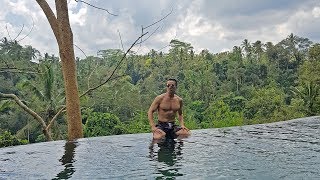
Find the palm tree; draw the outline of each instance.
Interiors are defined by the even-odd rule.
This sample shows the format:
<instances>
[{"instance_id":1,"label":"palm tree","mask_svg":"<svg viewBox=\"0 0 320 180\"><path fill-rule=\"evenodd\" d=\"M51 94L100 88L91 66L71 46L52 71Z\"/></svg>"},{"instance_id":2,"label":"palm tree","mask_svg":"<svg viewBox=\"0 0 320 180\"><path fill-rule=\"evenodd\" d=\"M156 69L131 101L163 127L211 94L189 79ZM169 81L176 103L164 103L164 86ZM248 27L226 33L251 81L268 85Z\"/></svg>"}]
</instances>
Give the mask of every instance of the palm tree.
<instances>
[{"instance_id":1,"label":"palm tree","mask_svg":"<svg viewBox=\"0 0 320 180\"><path fill-rule=\"evenodd\" d=\"M280 42L279 45L287 52L288 60L297 64L300 64L302 61L304 57L306 57L308 50L312 43L308 38L304 38L297 36L292 33L288 36L288 37Z\"/></svg>"},{"instance_id":2,"label":"palm tree","mask_svg":"<svg viewBox=\"0 0 320 180\"><path fill-rule=\"evenodd\" d=\"M40 52L36 49L29 45L27 45L23 50L24 58L27 60L31 60L37 58L39 55L40 57Z\"/></svg>"},{"instance_id":3,"label":"palm tree","mask_svg":"<svg viewBox=\"0 0 320 180\"><path fill-rule=\"evenodd\" d=\"M253 50L256 56L256 60L259 61L260 58L262 53L263 53L263 49L261 41L257 40L259 41L254 42L252 48L253 46Z\"/></svg>"},{"instance_id":4,"label":"palm tree","mask_svg":"<svg viewBox=\"0 0 320 180\"><path fill-rule=\"evenodd\" d=\"M307 114L310 115L315 115L317 111L315 107L316 103L316 98L319 96L320 92L320 86L315 83L311 82L306 82L300 87L294 87L292 91L295 96L301 98L304 102L304 104L307 108Z\"/></svg>"},{"instance_id":5,"label":"palm tree","mask_svg":"<svg viewBox=\"0 0 320 180\"><path fill-rule=\"evenodd\" d=\"M40 84L36 82L32 82L31 80L24 80L21 82L21 86L25 89L29 89L29 91L40 101L38 101L36 109L41 109L40 111L42 112L44 121L48 126L54 117L58 112L59 105L63 105L65 102L64 103L64 98L63 89L58 88L57 84L57 80L55 79L55 75L53 65L54 67L54 62L45 62L41 64L43 75L40 78ZM51 133L51 129L49 128L48 127L48 131L49 135ZM55 126L55 122L51 122L54 124Z\"/></svg>"},{"instance_id":6,"label":"palm tree","mask_svg":"<svg viewBox=\"0 0 320 180\"><path fill-rule=\"evenodd\" d=\"M252 48L249 41L247 40L249 39L244 39L244 40L241 45L244 51L246 57L250 58L250 57L252 53Z\"/></svg>"}]
</instances>

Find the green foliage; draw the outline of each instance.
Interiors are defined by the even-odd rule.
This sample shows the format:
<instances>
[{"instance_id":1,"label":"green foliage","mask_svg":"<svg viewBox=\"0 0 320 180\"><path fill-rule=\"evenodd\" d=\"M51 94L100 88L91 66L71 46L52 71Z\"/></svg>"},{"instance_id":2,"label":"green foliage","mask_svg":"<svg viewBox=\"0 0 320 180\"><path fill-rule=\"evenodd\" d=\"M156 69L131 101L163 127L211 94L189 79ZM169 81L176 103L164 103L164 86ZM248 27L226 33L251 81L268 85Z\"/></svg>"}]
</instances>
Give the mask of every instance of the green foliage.
<instances>
[{"instance_id":1,"label":"green foliage","mask_svg":"<svg viewBox=\"0 0 320 180\"><path fill-rule=\"evenodd\" d=\"M201 128L200 125L200 124L199 120L195 118L196 111L195 113L195 111L188 108L185 108L184 111L184 118L185 126L189 128L190 129L197 129Z\"/></svg>"},{"instance_id":2,"label":"green foliage","mask_svg":"<svg viewBox=\"0 0 320 180\"><path fill-rule=\"evenodd\" d=\"M309 58L314 61L319 61L320 59L320 45L319 43L315 43L317 44L312 45L309 50Z\"/></svg>"},{"instance_id":3,"label":"green foliage","mask_svg":"<svg viewBox=\"0 0 320 180\"><path fill-rule=\"evenodd\" d=\"M303 84L304 82L308 82L319 83L320 81L320 61L313 62L307 61L306 61L299 67L298 72L298 77L299 75L298 81L299 79L299 84Z\"/></svg>"},{"instance_id":4,"label":"green foliage","mask_svg":"<svg viewBox=\"0 0 320 180\"><path fill-rule=\"evenodd\" d=\"M283 108L284 104L284 92L279 89L275 87L270 87L266 89L257 89L253 95L252 99L246 102L245 117L249 119L251 119L251 123L249 120L249 124L256 123L268 122L272 122L276 120L273 114L274 112L279 110L279 109Z\"/></svg>"},{"instance_id":5,"label":"green foliage","mask_svg":"<svg viewBox=\"0 0 320 180\"><path fill-rule=\"evenodd\" d=\"M290 119L300 118L305 116L307 114L303 113L306 112L306 109L304 105L303 106L303 101L300 99L292 99L290 105L285 105L278 109L273 112L273 120L271 121L284 121Z\"/></svg>"},{"instance_id":6,"label":"green foliage","mask_svg":"<svg viewBox=\"0 0 320 180\"><path fill-rule=\"evenodd\" d=\"M306 38L290 34L284 39L277 43L244 40L241 45L237 45L230 51L215 53L203 50L197 55L193 50L193 46L189 43L175 39L170 42L170 48L168 53L159 52L152 49L148 54L140 55L129 53L119 68L107 83L92 91L81 98L84 129L86 137L128 133L140 133L151 132L147 116L147 111L154 98L158 95L165 92L165 83L168 78L175 77L178 81L177 95L183 98L184 104L183 108L185 124L190 129L221 127L288 120L294 118L320 114L320 101L319 86L320 78L319 43L314 44ZM0 75L0 92L9 93L14 93L23 99L24 103L49 121L56 112L60 105L65 103L64 98L63 81L59 58L46 54L42 58L32 46L22 46L17 42L12 42L4 37L0 43L0 66L10 68ZM98 50L98 57L90 56L84 59L77 59L77 71L79 90L84 92L106 80L119 62L125 52L118 49ZM1 99L0 104L0 131L8 130L20 135L27 129L33 132L39 143L43 139L38 123L31 123L22 109ZM62 115L54 125L52 132L55 139L65 139L66 124ZM11 73L14 68L24 69L37 73ZM37 57L39 62L35 63L29 60Z\"/></svg>"},{"instance_id":7,"label":"green foliage","mask_svg":"<svg viewBox=\"0 0 320 180\"><path fill-rule=\"evenodd\" d=\"M185 119L185 126L189 128L190 129L200 129L201 124L197 123L199 122L194 119L186 118Z\"/></svg>"},{"instance_id":8,"label":"green foliage","mask_svg":"<svg viewBox=\"0 0 320 180\"><path fill-rule=\"evenodd\" d=\"M150 126L148 120L147 113L146 113L143 111L138 111L135 115L130 121L125 124L124 125L128 131L128 133L146 133L150 132Z\"/></svg>"},{"instance_id":9,"label":"green foliage","mask_svg":"<svg viewBox=\"0 0 320 180\"><path fill-rule=\"evenodd\" d=\"M19 145L28 144L28 141L26 140L21 140L16 138L15 136L11 135L11 133L7 131L6 131L0 135L0 148L3 147L12 146Z\"/></svg>"},{"instance_id":10,"label":"green foliage","mask_svg":"<svg viewBox=\"0 0 320 180\"><path fill-rule=\"evenodd\" d=\"M12 102L8 100L0 100L0 112L8 112L12 106Z\"/></svg>"},{"instance_id":11,"label":"green foliage","mask_svg":"<svg viewBox=\"0 0 320 180\"><path fill-rule=\"evenodd\" d=\"M44 134L39 134L35 140L35 142L45 142L46 140L46 138Z\"/></svg>"},{"instance_id":12,"label":"green foliage","mask_svg":"<svg viewBox=\"0 0 320 180\"><path fill-rule=\"evenodd\" d=\"M227 95L222 97L223 101L229 106L231 111L235 111L242 112L244 110L246 101L248 100L242 96L237 96L233 93L231 93Z\"/></svg>"},{"instance_id":13,"label":"green foliage","mask_svg":"<svg viewBox=\"0 0 320 180\"><path fill-rule=\"evenodd\" d=\"M312 82L305 82L301 85L303 86L293 88L292 92L293 92L295 96L302 99L304 103L304 106L307 107L307 111L306 114L311 116L316 114L318 112L319 102L317 98L320 94L320 86Z\"/></svg>"},{"instance_id":14,"label":"green foliage","mask_svg":"<svg viewBox=\"0 0 320 180\"><path fill-rule=\"evenodd\" d=\"M192 102L190 106L189 106L193 113L193 116L194 120L197 120L195 121L201 123L204 119L203 114L206 108L205 105L206 104L202 101L197 101L199 100Z\"/></svg>"},{"instance_id":15,"label":"green foliage","mask_svg":"<svg viewBox=\"0 0 320 180\"><path fill-rule=\"evenodd\" d=\"M217 128L224 127L235 126L239 126L243 125L243 121L244 117L243 117L242 113L236 112L231 111L229 106L222 101L221 100L210 104L209 106L204 113L206 121L202 124L204 128L213 127Z\"/></svg>"},{"instance_id":16,"label":"green foliage","mask_svg":"<svg viewBox=\"0 0 320 180\"><path fill-rule=\"evenodd\" d=\"M110 135L115 135L124 134L128 132L124 127L123 123L122 123L118 117L113 114L109 113L94 112L90 110L87 110L83 116L83 118L87 120L86 121L84 128L84 133L85 137L105 136Z\"/></svg>"}]
</instances>

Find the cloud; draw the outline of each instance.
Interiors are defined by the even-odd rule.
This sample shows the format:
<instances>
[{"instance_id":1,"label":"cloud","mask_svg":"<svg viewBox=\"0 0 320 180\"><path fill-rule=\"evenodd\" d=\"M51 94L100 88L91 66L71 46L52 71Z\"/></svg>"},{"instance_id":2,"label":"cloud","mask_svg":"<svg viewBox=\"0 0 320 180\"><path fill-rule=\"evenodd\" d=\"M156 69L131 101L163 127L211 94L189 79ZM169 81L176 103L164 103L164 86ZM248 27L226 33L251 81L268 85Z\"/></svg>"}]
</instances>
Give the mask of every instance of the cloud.
<instances>
[{"instance_id":1,"label":"cloud","mask_svg":"<svg viewBox=\"0 0 320 180\"><path fill-rule=\"evenodd\" d=\"M141 27L145 27L159 20L171 11L170 16L155 25L143 30L149 34L155 33L148 40L136 48L141 53L146 53L153 49L167 52L169 42L175 38L191 44L197 52L206 49L214 53L230 49L239 44L246 38L251 42L257 41L278 43L291 33L308 38L314 42L319 42L320 38L318 31L320 27L320 2L312 0L301 1L297 0L243 0L239 1L229 0L220 1L202 0L180 0L174 1L164 0L160 1L152 0L112 0L108 1L96 0L87 0L93 5L106 9L117 16L112 16L105 11L94 8L83 3L72 0L68 1L70 21L74 36L74 43L88 55L96 55L97 51L103 49L128 48L141 34ZM58 55L58 49L54 35L46 18L38 4L34 2L11 0L2 0L0 4L0 37L8 37L7 29L13 37L18 34L22 26L25 26L19 37L26 36L34 24L33 30L30 35L20 42L25 45L29 44L42 52ZM76 56L85 57L81 51L75 48ZM54 1L48 1L50 7L54 8Z\"/></svg>"},{"instance_id":2,"label":"cloud","mask_svg":"<svg viewBox=\"0 0 320 180\"><path fill-rule=\"evenodd\" d=\"M312 11L312 14L314 18L319 18L320 16L320 7L314 7Z\"/></svg>"},{"instance_id":3,"label":"cloud","mask_svg":"<svg viewBox=\"0 0 320 180\"><path fill-rule=\"evenodd\" d=\"M77 12L72 11L74 10L70 10L69 17L71 24L77 24L81 26L84 26L86 22L85 19L87 18L85 18L87 14L87 7L84 7L82 8Z\"/></svg>"}]
</instances>

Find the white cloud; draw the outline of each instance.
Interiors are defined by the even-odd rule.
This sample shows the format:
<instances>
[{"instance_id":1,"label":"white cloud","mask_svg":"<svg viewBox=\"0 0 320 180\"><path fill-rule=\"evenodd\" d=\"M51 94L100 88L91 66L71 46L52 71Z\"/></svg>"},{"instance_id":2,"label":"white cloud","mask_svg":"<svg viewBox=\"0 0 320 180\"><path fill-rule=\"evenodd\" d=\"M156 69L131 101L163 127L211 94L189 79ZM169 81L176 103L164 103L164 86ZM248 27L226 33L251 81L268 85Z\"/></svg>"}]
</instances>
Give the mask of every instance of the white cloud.
<instances>
[{"instance_id":1,"label":"white cloud","mask_svg":"<svg viewBox=\"0 0 320 180\"><path fill-rule=\"evenodd\" d=\"M30 9L28 9L26 5L27 1L19 1L13 2L9 1L9 3L11 11L12 11L17 14L21 14L25 15L26 14L30 14Z\"/></svg>"},{"instance_id":2,"label":"white cloud","mask_svg":"<svg viewBox=\"0 0 320 180\"><path fill-rule=\"evenodd\" d=\"M318 18L320 17L320 7L314 7L314 10L313 8L312 13L313 17Z\"/></svg>"},{"instance_id":3,"label":"white cloud","mask_svg":"<svg viewBox=\"0 0 320 180\"><path fill-rule=\"evenodd\" d=\"M86 21L87 11L87 7L83 7L85 8L81 8L78 12L79 13L76 13L72 10L69 11L69 13L70 23L75 24L79 24L80 26L84 26Z\"/></svg>"}]
</instances>

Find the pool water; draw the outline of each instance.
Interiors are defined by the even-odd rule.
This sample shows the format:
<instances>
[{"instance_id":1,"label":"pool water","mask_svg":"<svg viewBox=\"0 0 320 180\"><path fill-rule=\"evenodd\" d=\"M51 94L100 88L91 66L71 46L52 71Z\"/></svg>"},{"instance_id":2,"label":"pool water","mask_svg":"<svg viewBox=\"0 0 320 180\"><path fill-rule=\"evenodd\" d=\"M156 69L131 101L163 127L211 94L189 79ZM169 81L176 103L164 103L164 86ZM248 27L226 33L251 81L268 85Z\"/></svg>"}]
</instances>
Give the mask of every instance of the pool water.
<instances>
[{"instance_id":1,"label":"pool water","mask_svg":"<svg viewBox=\"0 0 320 180\"><path fill-rule=\"evenodd\" d=\"M159 142L153 142L151 133L110 136L80 139L75 142L57 141L10 147L0 149L0 179L260 179L320 179L320 117L309 117L283 122L238 127L198 130L194 130L189 138L182 139L166 140Z\"/></svg>"}]
</instances>

